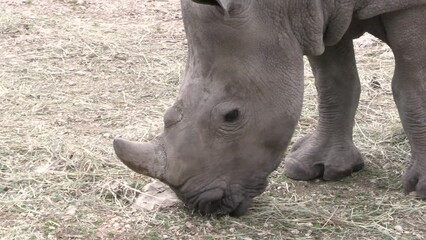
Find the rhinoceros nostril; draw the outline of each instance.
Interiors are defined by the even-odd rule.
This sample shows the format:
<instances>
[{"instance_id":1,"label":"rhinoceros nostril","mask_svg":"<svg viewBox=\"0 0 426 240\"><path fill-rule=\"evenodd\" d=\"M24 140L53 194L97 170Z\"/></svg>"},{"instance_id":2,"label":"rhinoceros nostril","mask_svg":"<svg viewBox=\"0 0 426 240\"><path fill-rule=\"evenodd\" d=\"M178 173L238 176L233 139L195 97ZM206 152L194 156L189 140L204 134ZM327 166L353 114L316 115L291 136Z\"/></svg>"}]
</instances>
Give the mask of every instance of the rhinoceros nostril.
<instances>
[{"instance_id":1,"label":"rhinoceros nostril","mask_svg":"<svg viewBox=\"0 0 426 240\"><path fill-rule=\"evenodd\" d=\"M224 191L218 188L216 189L209 190L201 194L198 199L199 199L198 203L196 205L197 210L202 214L209 214L218 212L220 209L221 203L222 197L223 199Z\"/></svg>"}]
</instances>

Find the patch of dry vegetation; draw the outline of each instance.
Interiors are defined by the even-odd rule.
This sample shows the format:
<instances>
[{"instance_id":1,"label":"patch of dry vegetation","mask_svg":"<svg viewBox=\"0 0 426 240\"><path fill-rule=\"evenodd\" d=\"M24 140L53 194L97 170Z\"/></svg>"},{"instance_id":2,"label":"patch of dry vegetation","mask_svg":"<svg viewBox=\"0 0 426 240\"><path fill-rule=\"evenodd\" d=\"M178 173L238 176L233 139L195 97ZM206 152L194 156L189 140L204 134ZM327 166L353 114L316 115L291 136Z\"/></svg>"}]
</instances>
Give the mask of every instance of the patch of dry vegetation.
<instances>
[{"instance_id":1,"label":"patch of dry vegetation","mask_svg":"<svg viewBox=\"0 0 426 240\"><path fill-rule=\"evenodd\" d=\"M177 92L183 67L186 48L178 0L151 1L147 0L101 1L48 0L44 1L0 0L3 11L0 17L0 235L1 239L75 239L85 238L138 239L178 239L324 239L346 238L387 239L424 239L426 228L426 204L402 193L400 177L409 160L409 148L393 103L390 88L393 60L389 49L379 42L368 36L356 43L363 92L356 121L355 140L366 161L366 169L341 182L296 182L283 177L281 168L272 174L268 190L256 200L248 215L238 219L228 217L206 218L187 212L180 205L152 213L134 210L131 205L142 188L150 179L132 173L115 159L111 145L114 136L121 135L134 140L149 140L162 129L162 112L173 102ZM311 131L317 120L316 97L312 74L307 70L305 107L295 139Z\"/></svg>"}]
</instances>

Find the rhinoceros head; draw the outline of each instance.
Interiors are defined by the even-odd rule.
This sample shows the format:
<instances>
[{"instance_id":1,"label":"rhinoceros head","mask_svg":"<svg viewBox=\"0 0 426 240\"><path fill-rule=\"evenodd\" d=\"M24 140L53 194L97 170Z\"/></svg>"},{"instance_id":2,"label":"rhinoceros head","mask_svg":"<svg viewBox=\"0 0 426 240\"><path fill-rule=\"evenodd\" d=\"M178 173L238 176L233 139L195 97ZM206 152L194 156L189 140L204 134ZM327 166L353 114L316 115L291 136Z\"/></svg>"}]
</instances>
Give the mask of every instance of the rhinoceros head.
<instances>
[{"instance_id":1,"label":"rhinoceros head","mask_svg":"<svg viewBox=\"0 0 426 240\"><path fill-rule=\"evenodd\" d=\"M205 214L213 213L239 215L245 213L251 202L252 198L262 193L267 185L267 177L277 167L288 144L300 114L303 91L303 53L295 37L287 31L285 23L266 15L268 9L264 8L262 1L248 0L193 0L182 0L183 18L188 41L188 57L184 77L179 96L174 105L164 115L164 132L150 143L137 143L119 139L114 140L114 146L117 156L134 171L159 179L168 184L187 205Z\"/></svg>"}]
</instances>

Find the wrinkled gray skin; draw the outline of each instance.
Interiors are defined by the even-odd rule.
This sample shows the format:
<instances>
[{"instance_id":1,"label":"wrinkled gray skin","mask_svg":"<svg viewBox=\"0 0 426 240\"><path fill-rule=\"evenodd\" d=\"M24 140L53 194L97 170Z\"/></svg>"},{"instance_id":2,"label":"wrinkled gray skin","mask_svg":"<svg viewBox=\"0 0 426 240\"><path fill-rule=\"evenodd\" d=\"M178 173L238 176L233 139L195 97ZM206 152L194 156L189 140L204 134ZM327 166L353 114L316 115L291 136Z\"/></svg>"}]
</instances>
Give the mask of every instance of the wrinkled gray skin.
<instances>
[{"instance_id":1,"label":"wrinkled gray skin","mask_svg":"<svg viewBox=\"0 0 426 240\"><path fill-rule=\"evenodd\" d=\"M394 96L412 151L412 161L404 176L404 185L406 193L416 191L418 196L426 199L426 40L426 0L200 0L182 0L183 17L189 46L188 59L180 94L176 102L164 115L164 132L151 143L137 143L119 139L114 140L114 147L118 157L134 171L157 178L169 185L188 206L205 214L229 214L238 216L244 214L250 205L252 198L262 193L267 185L267 177L279 164L292 135L301 112L303 93L303 55L307 55L313 69L319 96L319 121L315 132L297 141L285 162L285 174L293 179L308 180L319 178L326 180L337 180L363 168L363 160L352 139L352 130L360 93L360 84L355 62L352 40L367 31L385 42L393 49L396 61L396 67L392 85Z\"/></svg>"}]
</instances>

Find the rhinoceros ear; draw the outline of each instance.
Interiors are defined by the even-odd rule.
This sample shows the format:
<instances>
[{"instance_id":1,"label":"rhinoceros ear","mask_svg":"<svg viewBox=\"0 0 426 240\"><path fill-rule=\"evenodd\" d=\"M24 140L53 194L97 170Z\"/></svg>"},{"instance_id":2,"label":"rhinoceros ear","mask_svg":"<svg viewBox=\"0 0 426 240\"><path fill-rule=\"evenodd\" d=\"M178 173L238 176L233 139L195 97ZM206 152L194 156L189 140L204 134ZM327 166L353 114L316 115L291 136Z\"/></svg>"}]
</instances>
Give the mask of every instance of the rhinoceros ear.
<instances>
[{"instance_id":1,"label":"rhinoceros ear","mask_svg":"<svg viewBox=\"0 0 426 240\"><path fill-rule=\"evenodd\" d=\"M192 0L193 2L201 4L213 5L220 6L225 10L228 11L230 7L232 0Z\"/></svg>"}]
</instances>

